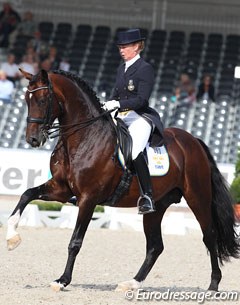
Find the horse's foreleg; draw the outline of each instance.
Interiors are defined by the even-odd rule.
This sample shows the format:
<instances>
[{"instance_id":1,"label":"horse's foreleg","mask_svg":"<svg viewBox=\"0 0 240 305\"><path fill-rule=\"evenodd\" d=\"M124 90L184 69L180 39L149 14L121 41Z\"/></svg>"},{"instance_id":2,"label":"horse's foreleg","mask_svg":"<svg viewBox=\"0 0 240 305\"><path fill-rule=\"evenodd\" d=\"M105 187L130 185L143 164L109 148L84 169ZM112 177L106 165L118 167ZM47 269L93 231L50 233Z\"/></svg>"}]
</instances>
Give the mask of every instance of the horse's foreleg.
<instances>
[{"instance_id":1,"label":"horse's foreleg","mask_svg":"<svg viewBox=\"0 0 240 305\"><path fill-rule=\"evenodd\" d=\"M137 289L141 287L143 282L152 268L157 259L162 252L164 248L162 239L161 228L161 221L165 211L164 207L163 210L152 213L144 215L143 219L144 225L144 231L147 243L146 248L146 256L144 261L140 269L136 275L132 280L119 283L116 289L118 291L125 291L130 289L133 290Z\"/></svg>"},{"instance_id":2,"label":"horse's foreleg","mask_svg":"<svg viewBox=\"0 0 240 305\"><path fill-rule=\"evenodd\" d=\"M69 244L68 249L68 257L65 269L63 274L61 277L50 284L51 288L56 291L63 290L64 286L65 287L71 282L73 269L76 257L79 252L81 248L84 237L88 226L93 214L95 206L87 205L86 203L83 207L83 205L79 204L79 211L77 220L74 231Z\"/></svg>"},{"instance_id":3,"label":"horse's foreleg","mask_svg":"<svg viewBox=\"0 0 240 305\"><path fill-rule=\"evenodd\" d=\"M20 236L17 232L16 229L19 223L22 214L24 210L28 203L35 199L52 200L57 200L61 201L70 197L70 193L69 195L66 189L65 191L63 186L57 187L56 182L53 189L51 186L52 180L49 180L48 182L37 187L31 188L25 191L22 195L14 210L10 216L7 223L7 232L6 237L8 250L12 250L16 248L20 244L21 240Z\"/></svg>"},{"instance_id":4,"label":"horse's foreleg","mask_svg":"<svg viewBox=\"0 0 240 305\"><path fill-rule=\"evenodd\" d=\"M39 189L41 188L35 187L25 191L22 195L17 205L12 213L9 218L7 224L7 235L6 233L7 244L8 250L12 250L14 249L20 244L21 240L20 236L17 232L16 229L20 220L20 218L25 208L29 202L39 197Z\"/></svg>"}]
</instances>

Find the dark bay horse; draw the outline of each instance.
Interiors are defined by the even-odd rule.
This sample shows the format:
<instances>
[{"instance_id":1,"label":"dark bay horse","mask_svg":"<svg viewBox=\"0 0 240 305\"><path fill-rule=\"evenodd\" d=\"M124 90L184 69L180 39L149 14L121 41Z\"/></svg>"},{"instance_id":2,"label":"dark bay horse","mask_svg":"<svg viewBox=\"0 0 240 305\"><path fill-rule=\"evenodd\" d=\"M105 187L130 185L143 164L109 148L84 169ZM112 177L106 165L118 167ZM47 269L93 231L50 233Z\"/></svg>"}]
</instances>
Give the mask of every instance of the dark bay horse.
<instances>
[{"instance_id":1,"label":"dark bay horse","mask_svg":"<svg viewBox=\"0 0 240 305\"><path fill-rule=\"evenodd\" d=\"M113 193L117 186L123 173L115 154L115 150L117 141L114 129L110 123L110 115L105 114L93 90L81 79L75 75L61 71L47 72L43 70L34 76L26 72L21 71L29 82L26 98L28 109L26 140L33 147L38 147L44 144L55 119L59 120L59 140L52 154L50 164L52 178L42 185L26 190L22 195L8 222L7 240L9 250L14 249L21 241L20 237L16 230L21 214L29 202L35 199L66 202L75 194L79 210L75 228L68 247L68 257L64 273L51 285L57 290L64 288L71 282L75 259L80 250L88 225L97 204L104 204ZM166 209L173 203L178 203L183 196L199 223L203 234L203 241L209 251L212 271L209 289L217 291L222 276L219 265L233 257L239 257L240 249L238 237L235 232L234 216L231 197L223 179L207 146L200 140L183 130L175 128L167 128L164 132L164 141L169 154L170 162L169 172L165 176L152 178L154 197L156 204L156 212L143 216L143 223L146 240L146 257L138 272L132 280L121 283L119 287L124 290L139 288L147 276L164 247L161 232L161 222ZM135 207L139 196L139 187L134 176L129 191L115 206L120 207Z\"/></svg>"}]
</instances>

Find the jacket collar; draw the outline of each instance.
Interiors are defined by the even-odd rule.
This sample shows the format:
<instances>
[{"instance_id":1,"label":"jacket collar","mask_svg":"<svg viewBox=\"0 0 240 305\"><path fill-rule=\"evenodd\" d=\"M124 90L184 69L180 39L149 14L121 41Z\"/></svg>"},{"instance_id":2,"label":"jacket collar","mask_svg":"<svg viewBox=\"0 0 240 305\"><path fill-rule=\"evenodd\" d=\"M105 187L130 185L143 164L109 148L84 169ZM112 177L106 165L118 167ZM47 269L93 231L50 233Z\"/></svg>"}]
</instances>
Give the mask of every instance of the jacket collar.
<instances>
[{"instance_id":1,"label":"jacket collar","mask_svg":"<svg viewBox=\"0 0 240 305\"><path fill-rule=\"evenodd\" d=\"M127 70L125 73L125 75L129 75L135 72L136 70L139 66L142 60L141 56L140 58L135 61Z\"/></svg>"},{"instance_id":2,"label":"jacket collar","mask_svg":"<svg viewBox=\"0 0 240 305\"><path fill-rule=\"evenodd\" d=\"M140 57L140 56L138 53L135 57L130 60L125 62L125 70L127 67L127 69L135 63Z\"/></svg>"}]
</instances>

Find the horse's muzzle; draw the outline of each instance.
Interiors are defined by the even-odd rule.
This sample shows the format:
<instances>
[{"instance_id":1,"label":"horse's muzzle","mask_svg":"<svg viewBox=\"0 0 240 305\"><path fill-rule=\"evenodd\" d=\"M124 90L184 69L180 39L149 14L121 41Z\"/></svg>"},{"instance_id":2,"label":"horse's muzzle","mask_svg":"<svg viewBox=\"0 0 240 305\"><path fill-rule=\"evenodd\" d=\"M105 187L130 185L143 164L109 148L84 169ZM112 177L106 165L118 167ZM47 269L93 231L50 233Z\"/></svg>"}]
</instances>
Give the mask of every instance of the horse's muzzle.
<instances>
[{"instance_id":1,"label":"horse's muzzle","mask_svg":"<svg viewBox=\"0 0 240 305\"><path fill-rule=\"evenodd\" d=\"M39 147L41 143L40 142L37 138L33 137L31 137L25 140L33 147Z\"/></svg>"},{"instance_id":2,"label":"horse's muzzle","mask_svg":"<svg viewBox=\"0 0 240 305\"><path fill-rule=\"evenodd\" d=\"M38 137L33 136L27 137L26 140L31 146L35 148L35 147L39 147L45 143L46 142L46 138L42 135Z\"/></svg>"}]
</instances>

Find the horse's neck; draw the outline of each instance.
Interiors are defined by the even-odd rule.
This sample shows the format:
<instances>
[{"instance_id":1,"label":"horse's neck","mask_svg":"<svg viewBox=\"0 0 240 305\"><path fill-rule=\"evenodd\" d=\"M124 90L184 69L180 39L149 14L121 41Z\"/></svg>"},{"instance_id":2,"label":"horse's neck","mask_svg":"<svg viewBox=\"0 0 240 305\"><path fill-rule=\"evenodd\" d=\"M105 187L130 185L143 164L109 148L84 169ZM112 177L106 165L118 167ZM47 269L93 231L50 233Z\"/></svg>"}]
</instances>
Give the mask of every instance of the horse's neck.
<instances>
[{"instance_id":1,"label":"horse's neck","mask_svg":"<svg viewBox=\"0 0 240 305\"><path fill-rule=\"evenodd\" d=\"M75 131L65 134L61 137L61 141L65 149L69 153L73 153L73 156L77 156L84 160L88 156L92 156L88 159L91 159L91 163L96 165L98 162L102 162L102 156L104 156L110 160L114 154L115 148L117 143L116 140L116 136L111 127L108 121L102 120L104 119L99 119L90 125L82 128L74 127Z\"/></svg>"},{"instance_id":2,"label":"horse's neck","mask_svg":"<svg viewBox=\"0 0 240 305\"><path fill-rule=\"evenodd\" d=\"M58 119L61 126L67 125L68 126L75 126L70 128L72 132L66 132L68 128L63 129L64 141L69 146L69 142L68 135L71 134L71 139L75 138L75 143L83 142L93 147L96 142L100 144L100 140L108 146L111 143L116 144L116 138L110 123L106 118L100 118L93 122L88 124L87 122L92 119L100 116L100 105L97 100L94 100L95 96L91 96L91 91L87 92L67 78L57 75L53 75L53 78L56 82L57 87L61 89L55 92L60 100L63 101L63 109L61 114Z\"/></svg>"},{"instance_id":3,"label":"horse's neck","mask_svg":"<svg viewBox=\"0 0 240 305\"><path fill-rule=\"evenodd\" d=\"M93 103L86 93L82 92L74 96L78 96L78 99L73 99L70 97L65 97L63 115L59 116L59 121L60 125L75 126L71 128L76 131L70 134L77 140L89 143L99 142L100 140L106 143L113 143L114 146L116 142L116 137L112 125L109 120L105 117L101 117L101 114L97 106L93 104ZM99 118L91 122L90 121L95 118Z\"/></svg>"},{"instance_id":4,"label":"horse's neck","mask_svg":"<svg viewBox=\"0 0 240 305\"><path fill-rule=\"evenodd\" d=\"M64 98L63 105L63 109L62 113L59 118L59 122L62 121L63 125L74 124L86 121L93 117L96 117L98 114L98 112L85 95L86 94L79 95L79 92L76 92L72 91L72 92L65 96ZM72 96L77 96L77 98L73 98Z\"/></svg>"}]
</instances>

